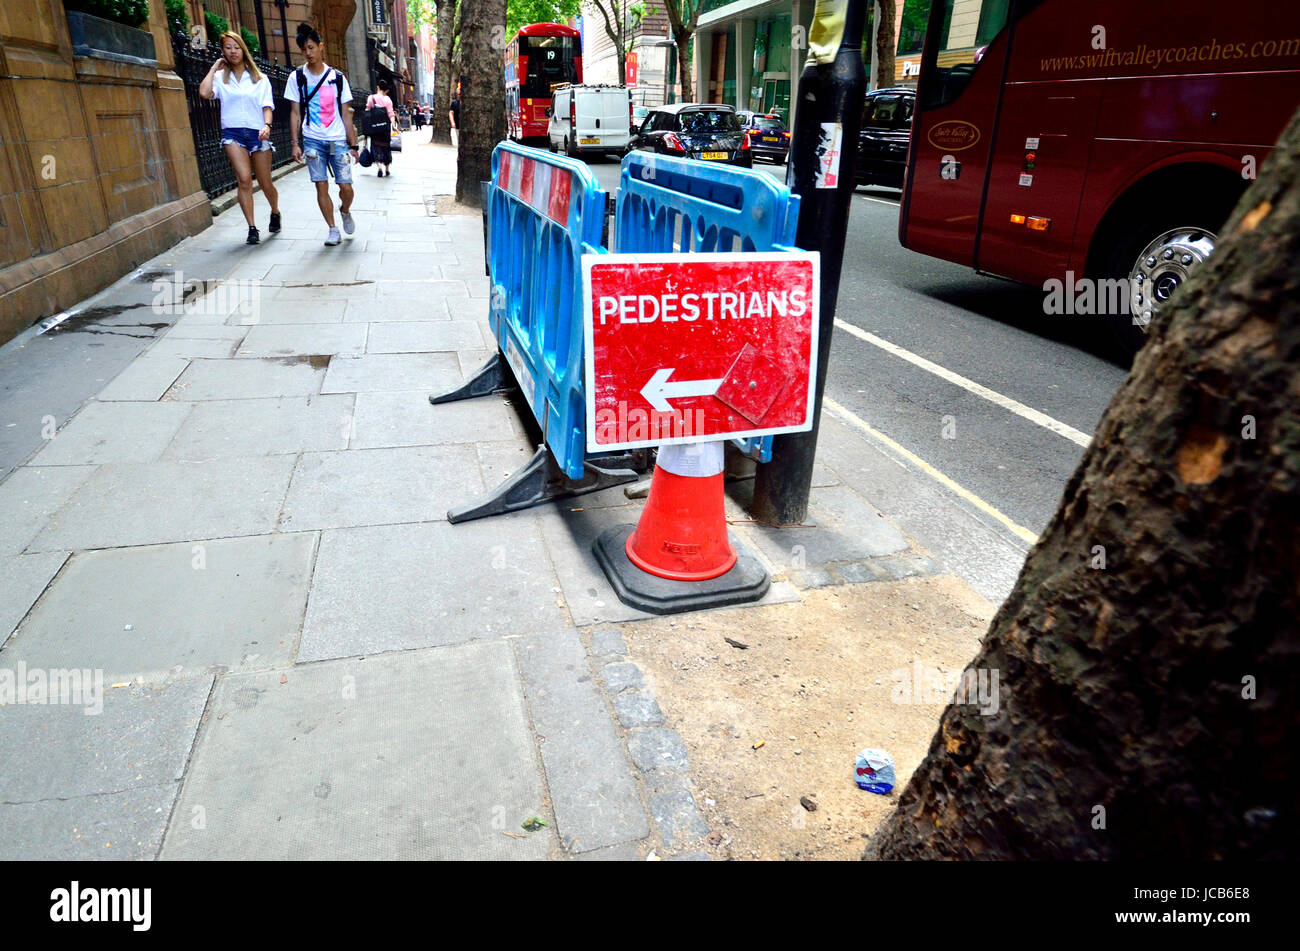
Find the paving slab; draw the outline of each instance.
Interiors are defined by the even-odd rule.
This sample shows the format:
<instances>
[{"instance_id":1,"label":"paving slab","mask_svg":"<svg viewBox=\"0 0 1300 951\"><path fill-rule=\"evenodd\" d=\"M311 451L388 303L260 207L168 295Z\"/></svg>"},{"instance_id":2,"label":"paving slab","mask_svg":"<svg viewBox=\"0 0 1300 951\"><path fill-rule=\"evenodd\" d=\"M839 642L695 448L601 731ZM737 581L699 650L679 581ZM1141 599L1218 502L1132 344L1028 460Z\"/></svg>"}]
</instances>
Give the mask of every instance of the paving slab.
<instances>
[{"instance_id":1,"label":"paving slab","mask_svg":"<svg viewBox=\"0 0 1300 951\"><path fill-rule=\"evenodd\" d=\"M430 393L459 385L463 379L456 355L449 353L404 353L400 354L368 354L356 357L338 357L332 360L321 389L322 393L354 393L384 391L421 390L425 396L425 404Z\"/></svg>"},{"instance_id":2,"label":"paving slab","mask_svg":"<svg viewBox=\"0 0 1300 951\"><path fill-rule=\"evenodd\" d=\"M777 528L752 523L746 527L747 534L773 565L799 569L880 556L906 550L909 546L906 538L861 497L846 486L830 486L811 490L807 525Z\"/></svg>"},{"instance_id":3,"label":"paving slab","mask_svg":"<svg viewBox=\"0 0 1300 951\"><path fill-rule=\"evenodd\" d=\"M376 283L371 280L360 280L353 282L343 283L287 284L281 287L270 289L263 299L263 304L289 301L310 301L318 298L356 300L362 299L371 300L376 297ZM317 269L317 277L321 276Z\"/></svg>"},{"instance_id":4,"label":"paving slab","mask_svg":"<svg viewBox=\"0 0 1300 951\"><path fill-rule=\"evenodd\" d=\"M5 645L5 640L20 622L54 577L67 558L67 552L49 552L40 554L0 556L0 645Z\"/></svg>"},{"instance_id":5,"label":"paving slab","mask_svg":"<svg viewBox=\"0 0 1300 951\"><path fill-rule=\"evenodd\" d=\"M107 465L98 469L50 520L29 547L30 551L83 550L262 534L272 531L293 469L294 457L286 456L238 457L200 463L170 462Z\"/></svg>"},{"instance_id":6,"label":"paving slab","mask_svg":"<svg viewBox=\"0 0 1300 951\"><path fill-rule=\"evenodd\" d=\"M154 344L148 352L151 357L178 357L186 360L201 359L219 359L231 357L237 344L235 340L216 338L174 337L168 336Z\"/></svg>"},{"instance_id":7,"label":"paving slab","mask_svg":"<svg viewBox=\"0 0 1300 951\"><path fill-rule=\"evenodd\" d=\"M499 440L511 437L523 438L524 432L512 407L498 398L487 397L431 406L428 394L440 387L396 392L365 392L357 394L353 448L473 443L487 435Z\"/></svg>"},{"instance_id":8,"label":"paving slab","mask_svg":"<svg viewBox=\"0 0 1300 951\"><path fill-rule=\"evenodd\" d=\"M515 647L539 744L560 838L568 852L583 853L644 838L651 832L630 765L617 736L608 712L592 679L586 654L575 630L567 628L516 639Z\"/></svg>"},{"instance_id":9,"label":"paving slab","mask_svg":"<svg viewBox=\"0 0 1300 951\"><path fill-rule=\"evenodd\" d=\"M23 660L29 668L67 665L103 670L110 683L143 677L148 682L186 678L220 669L246 670L291 664L308 595L316 536L312 534L283 534L78 553L8 643L4 655L10 665Z\"/></svg>"},{"instance_id":10,"label":"paving slab","mask_svg":"<svg viewBox=\"0 0 1300 951\"><path fill-rule=\"evenodd\" d=\"M252 456L346 449L353 430L353 397L349 394L237 400L215 400L184 404L194 408L163 454L165 460L198 461L235 456Z\"/></svg>"},{"instance_id":11,"label":"paving slab","mask_svg":"<svg viewBox=\"0 0 1300 951\"><path fill-rule=\"evenodd\" d=\"M366 343L366 327L337 324L323 325L259 325L250 330L236 353L238 357L261 357L302 356L318 354L343 354L352 355L364 353Z\"/></svg>"},{"instance_id":12,"label":"paving slab","mask_svg":"<svg viewBox=\"0 0 1300 951\"><path fill-rule=\"evenodd\" d=\"M0 555L18 554L23 551L57 509L67 502L81 485L96 471L95 467L43 467L27 466L15 470L0 486Z\"/></svg>"},{"instance_id":13,"label":"paving slab","mask_svg":"<svg viewBox=\"0 0 1300 951\"><path fill-rule=\"evenodd\" d=\"M461 261L454 252L446 251L435 252L429 251L383 251L380 256L380 265L390 273L389 269L398 269L408 274L415 273L423 275L431 265L440 268L461 266Z\"/></svg>"},{"instance_id":14,"label":"paving slab","mask_svg":"<svg viewBox=\"0 0 1300 951\"><path fill-rule=\"evenodd\" d=\"M366 345L368 353L432 352L483 348L484 342L477 323L449 320L445 321L394 322L374 323L370 325L370 334Z\"/></svg>"},{"instance_id":15,"label":"paving slab","mask_svg":"<svg viewBox=\"0 0 1300 951\"><path fill-rule=\"evenodd\" d=\"M265 276L268 283L300 283L317 281L326 276L332 282L349 282L357 279L358 264L357 259L333 260L329 263L328 272L323 272L321 265L315 262L274 264Z\"/></svg>"},{"instance_id":16,"label":"paving slab","mask_svg":"<svg viewBox=\"0 0 1300 951\"><path fill-rule=\"evenodd\" d=\"M172 327L167 333L165 340L195 339L228 340L232 345L238 343L247 333L247 326L228 326L224 324L188 323L183 320Z\"/></svg>"},{"instance_id":17,"label":"paving slab","mask_svg":"<svg viewBox=\"0 0 1300 951\"><path fill-rule=\"evenodd\" d=\"M121 462L148 462L158 459L187 417L191 408L185 404L165 402L103 402L91 401L34 456L30 464L36 466L79 466Z\"/></svg>"},{"instance_id":18,"label":"paving slab","mask_svg":"<svg viewBox=\"0 0 1300 951\"><path fill-rule=\"evenodd\" d=\"M386 279L377 290L378 303L382 306L386 301L394 299L408 300L413 298L430 299L446 299L450 306L455 306L455 302L469 298L469 293L466 283L460 280L395 281ZM484 306L483 315L487 312Z\"/></svg>"},{"instance_id":19,"label":"paving slab","mask_svg":"<svg viewBox=\"0 0 1300 951\"><path fill-rule=\"evenodd\" d=\"M186 358L165 355L154 358L147 354L136 359L97 395L99 401L151 401L160 399L190 364Z\"/></svg>"},{"instance_id":20,"label":"paving slab","mask_svg":"<svg viewBox=\"0 0 1300 951\"><path fill-rule=\"evenodd\" d=\"M338 452L304 453L299 459L279 523L282 531L294 531L443 520L449 507L482 493L482 481L472 445L352 450Z\"/></svg>"},{"instance_id":21,"label":"paving slab","mask_svg":"<svg viewBox=\"0 0 1300 951\"><path fill-rule=\"evenodd\" d=\"M322 324L336 324L342 322L346 309L353 301L343 300L288 300L276 301L273 306L261 307L249 314L233 314L225 323L234 326Z\"/></svg>"},{"instance_id":22,"label":"paving slab","mask_svg":"<svg viewBox=\"0 0 1300 951\"><path fill-rule=\"evenodd\" d=\"M544 859L556 842L550 825L535 833L523 833L521 823L534 816L545 818L544 796L514 660L507 642L491 641L357 661L350 659L277 671L226 676L218 686L175 813L181 818L203 808L204 829L184 820L172 823L161 851L163 859L278 860L495 860Z\"/></svg>"},{"instance_id":23,"label":"paving slab","mask_svg":"<svg viewBox=\"0 0 1300 951\"><path fill-rule=\"evenodd\" d=\"M96 795L0 805L0 861L149 861L157 857L178 788L178 783L170 782L156 786L146 786Z\"/></svg>"},{"instance_id":24,"label":"paving slab","mask_svg":"<svg viewBox=\"0 0 1300 951\"><path fill-rule=\"evenodd\" d=\"M346 323L372 322L446 321L451 318L446 299L439 292L433 291L400 298L387 296L375 301L351 301L344 319Z\"/></svg>"},{"instance_id":25,"label":"paving slab","mask_svg":"<svg viewBox=\"0 0 1300 951\"><path fill-rule=\"evenodd\" d=\"M443 522L323 531L298 657L300 662L456 643L482 637L529 633L540 625L555 626L568 623L535 521L525 514L453 525Z\"/></svg>"},{"instance_id":26,"label":"paving slab","mask_svg":"<svg viewBox=\"0 0 1300 951\"><path fill-rule=\"evenodd\" d=\"M169 399L186 401L260 398L309 395L318 392L328 364L328 356L298 358L207 360L194 361L175 383L167 394Z\"/></svg>"},{"instance_id":27,"label":"paving slab","mask_svg":"<svg viewBox=\"0 0 1300 951\"><path fill-rule=\"evenodd\" d=\"M134 685L114 689L105 679L96 704L15 704L5 707L0 720L0 810L0 859L45 859L83 852L79 844L89 835L96 854L119 859L154 857L212 685L210 676L160 685ZM101 703L99 714L87 714Z\"/></svg>"}]
</instances>

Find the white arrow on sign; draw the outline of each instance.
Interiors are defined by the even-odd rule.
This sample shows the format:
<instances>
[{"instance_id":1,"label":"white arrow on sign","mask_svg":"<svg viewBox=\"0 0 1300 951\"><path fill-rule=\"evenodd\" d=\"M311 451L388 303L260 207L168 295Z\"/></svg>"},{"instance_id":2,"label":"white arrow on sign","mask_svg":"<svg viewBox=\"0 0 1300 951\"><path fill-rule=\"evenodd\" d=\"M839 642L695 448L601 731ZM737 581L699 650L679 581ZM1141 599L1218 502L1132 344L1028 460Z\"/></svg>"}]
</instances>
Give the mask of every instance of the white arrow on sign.
<instances>
[{"instance_id":1,"label":"white arrow on sign","mask_svg":"<svg viewBox=\"0 0 1300 951\"><path fill-rule=\"evenodd\" d=\"M675 368L658 369L643 388L640 393L657 412L672 412L668 399L686 397L713 395L726 378L668 382Z\"/></svg>"}]
</instances>

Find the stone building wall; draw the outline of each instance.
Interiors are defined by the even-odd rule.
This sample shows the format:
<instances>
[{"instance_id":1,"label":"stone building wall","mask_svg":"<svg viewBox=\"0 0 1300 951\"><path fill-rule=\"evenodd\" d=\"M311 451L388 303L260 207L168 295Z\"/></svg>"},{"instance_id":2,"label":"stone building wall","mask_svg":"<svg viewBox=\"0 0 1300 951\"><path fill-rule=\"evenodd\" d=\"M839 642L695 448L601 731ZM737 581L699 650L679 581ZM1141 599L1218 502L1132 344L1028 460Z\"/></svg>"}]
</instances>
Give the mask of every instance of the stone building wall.
<instances>
[{"instance_id":1,"label":"stone building wall","mask_svg":"<svg viewBox=\"0 0 1300 951\"><path fill-rule=\"evenodd\" d=\"M0 343L41 319L64 309L107 286L143 262L211 224L211 207L200 186L183 86L175 72L163 3L151 3L147 26L154 38L157 66L73 54L62 0L5 0L0 5Z\"/></svg>"}]
</instances>

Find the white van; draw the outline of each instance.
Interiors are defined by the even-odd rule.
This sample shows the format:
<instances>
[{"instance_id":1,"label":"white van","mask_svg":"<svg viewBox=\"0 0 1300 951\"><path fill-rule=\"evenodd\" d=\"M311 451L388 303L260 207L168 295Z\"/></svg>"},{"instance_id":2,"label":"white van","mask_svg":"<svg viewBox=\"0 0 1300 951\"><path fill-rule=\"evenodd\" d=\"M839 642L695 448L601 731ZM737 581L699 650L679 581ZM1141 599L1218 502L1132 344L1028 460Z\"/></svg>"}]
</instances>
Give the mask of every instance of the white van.
<instances>
[{"instance_id":1,"label":"white van","mask_svg":"<svg viewBox=\"0 0 1300 951\"><path fill-rule=\"evenodd\" d=\"M548 128L549 148L575 157L583 153L626 153L630 143L631 94L625 87L604 85L564 85L554 89Z\"/></svg>"}]
</instances>

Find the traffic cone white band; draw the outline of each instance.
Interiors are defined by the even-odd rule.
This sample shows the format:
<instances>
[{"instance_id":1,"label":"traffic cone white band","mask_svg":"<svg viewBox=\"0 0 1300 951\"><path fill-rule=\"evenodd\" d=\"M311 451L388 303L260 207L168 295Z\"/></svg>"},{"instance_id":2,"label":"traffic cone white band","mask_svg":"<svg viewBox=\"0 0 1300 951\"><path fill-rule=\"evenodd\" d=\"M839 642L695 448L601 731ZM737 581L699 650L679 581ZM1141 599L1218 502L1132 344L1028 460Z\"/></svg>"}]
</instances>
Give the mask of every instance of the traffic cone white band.
<instances>
[{"instance_id":1,"label":"traffic cone white band","mask_svg":"<svg viewBox=\"0 0 1300 951\"><path fill-rule=\"evenodd\" d=\"M710 441L706 442L668 445L659 448L656 466L676 475L690 477L712 477L724 471L724 441Z\"/></svg>"}]
</instances>

